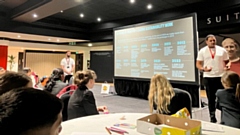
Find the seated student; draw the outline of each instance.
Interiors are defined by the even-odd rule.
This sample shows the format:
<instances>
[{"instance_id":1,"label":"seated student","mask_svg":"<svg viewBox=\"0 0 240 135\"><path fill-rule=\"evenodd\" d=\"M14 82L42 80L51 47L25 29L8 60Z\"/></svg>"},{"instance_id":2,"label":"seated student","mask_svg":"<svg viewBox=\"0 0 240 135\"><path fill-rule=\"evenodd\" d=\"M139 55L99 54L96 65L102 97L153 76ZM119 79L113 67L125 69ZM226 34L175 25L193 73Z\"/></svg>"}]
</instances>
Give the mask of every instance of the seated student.
<instances>
[{"instance_id":1,"label":"seated student","mask_svg":"<svg viewBox=\"0 0 240 135\"><path fill-rule=\"evenodd\" d=\"M69 100L68 109L68 119L71 119L86 116L99 114L99 111L103 111L101 112L107 111L107 107L105 106L97 107L96 105L94 96L92 91L89 90L92 89L94 85L96 77L97 77L94 71L88 70L86 71L80 71L76 72L74 79L74 85L75 83L78 87L78 88L72 95Z\"/></svg>"},{"instance_id":2,"label":"seated student","mask_svg":"<svg viewBox=\"0 0 240 135\"><path fill-rule=\"evenodd\" d=\"M238 55L240 54L237 54L239 50L239 46L234 40L230 38L226 38L222 43L223 48L225 48L228 53L229 58L230 62L227 65L229 69L230 70L236 72L239 76L240 74L240 57Z\"/></svg>"},{"instance_id":3,"label":"seated student","mask_svg":"<svg viewBox=\"0 0 240 135\"><path fill-rule=\"evenodd\" d=\"M57 95L59 92L60 91L65 87L67 86L67 84L63 82L64 78L64 73L62 69L60 68L55 68L52 72L52 74L48 80L44 88L44 90L51 92L53 95Z\"/></svg>"},{"instance_id":4,"label":"seated student","mask_svg":"<svg viewBox=\"0 0 240 135\"><path fill-rule=\"evenodd\" d=\"M217 109L221 110L221 124L226 125L237 128L240 128L240 79L237 73L236 73L232 71L228 71L226 72L225 72L221 79L223 85L225 89L221 89L216 92L217 101L216 106Z\"/></svg>"},{"instance_id":5,"label":"seated student","mask_svg":"<svg viewBox=\"0 0 240 135\"><path fill-rule=\"evenodd\" d=\"M0 76L0 95L1 95L6 92L13 89L24 87L32 87L32 81L30 77L23 73L9 72L8 72L4 73L4 74Z\"/></svg>"},{"instance_id":6,"label":"seated student","mask_svg":"<svg viewBox=\"0 0 240 135\"><path fill-rule=\"evenodd\" d=\"M172 87L170 83L165 76L160 74L156 74L151 78L149 94L148 96L150 108L150 112L153 113L153 108L155 111L156 109L158 113L170 115L174 114L181 109L185 107L187 108L190 114L191 114L191 97L189 93L185 91L178 89Z\"/></svg>"},{"instance_id":7,"label":"seated student","mask_svg":"<svg viewBox=\"0 0 240 135\"><path fill-rule=\"evenodd\" d=\"M2 67L0 67L0 75L4 74L6 72L4 68Z\"/></svg>"},{"instance_id":8,"label":"seated student","mask_svg":"<svg viewBox=\"0 0 240 135\"><path fill-rule=\"evenodd\" d=\"M23 69L23 73L24 73L29 76L32 80L32 84L33 86L31 87L37 88L37 82L38 84L37 80L37 76L36 78L35 74L33 74L30 68L26 67L24 68Z\"/></svg>"},{"instance_id":9,"label":"seated student","mask_svg":"<svg viewBox=\"0 0 240 135\"><path fill-rule=\"evenodd\" d=\"M21 88L19 89L15 89L7 92L0 96L0 135L58 135L61 130L61 125L62 117L61 113L62 107L62 103L60 99L49 93L44 91L40 91L33 88Z\"/></svg>"}]
</instances>

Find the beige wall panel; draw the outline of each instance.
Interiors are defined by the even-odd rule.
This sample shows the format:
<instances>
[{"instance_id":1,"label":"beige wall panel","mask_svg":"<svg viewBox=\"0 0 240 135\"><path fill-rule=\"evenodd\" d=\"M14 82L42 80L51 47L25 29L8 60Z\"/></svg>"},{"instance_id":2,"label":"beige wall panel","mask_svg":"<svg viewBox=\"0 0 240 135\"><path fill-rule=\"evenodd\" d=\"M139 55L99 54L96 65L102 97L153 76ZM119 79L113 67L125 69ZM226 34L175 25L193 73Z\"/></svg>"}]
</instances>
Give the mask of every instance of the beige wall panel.
<instances>
[{"instance_id":1,"label":"beige wall panel","mask_svg":"<svg viewBox=\"0 0 240 135\"><path fill-rule=\"evenodd\" d=\"M58 68L62 67L60 65L61 60L66 56L65 54L51 53L37 53L27 52L26 55L26 67L29 67L41 77L46 75L49 76L54 68ZM71 55L71 56L75 61L75 55Z\"/></svg>"}]
</instances>

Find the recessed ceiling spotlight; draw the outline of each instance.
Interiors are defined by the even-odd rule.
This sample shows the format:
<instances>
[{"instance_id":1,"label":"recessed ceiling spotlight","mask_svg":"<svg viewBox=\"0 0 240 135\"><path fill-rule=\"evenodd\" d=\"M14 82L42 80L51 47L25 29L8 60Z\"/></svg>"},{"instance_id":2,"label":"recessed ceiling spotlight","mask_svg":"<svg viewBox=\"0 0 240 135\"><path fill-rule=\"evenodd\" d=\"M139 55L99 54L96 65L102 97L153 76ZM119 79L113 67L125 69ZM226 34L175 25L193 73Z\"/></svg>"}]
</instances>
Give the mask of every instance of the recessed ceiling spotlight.
<instances>
[{"instance_id":1,"label":"recessed ceiling spotlight","mask_svg":"<svg viewBox=\"0 0 240 135\"><path fill-rule=\"evenodd\" d=\"M20 38L22 36L19 35L16 37Z\"/></svg>"},{"instance_id":2,"label":"recessed ceiling spotlight","mask_svg":"<svg viewBox=\"0 0 240 135\"><path fill-rule=\"evenodd\" d=\"M149 10L152 9L152 5L150 4L148 4L147 6L147 10L148 8Z\"/></svg>"},{"instance_id":3,"label":"recessed ceiling spotlight","mask_svg":"<svg viewBox=\"0 0 240 135\"><path fill-rule=\"evenodd\" d=\"M83 18L84 16L83 12L82 14L81 12L80 17Z\"/></svg>"},{"instance_id":4,"label":"recessed ceiling spotlight","mask_svg":"<svg viewBox=\"0 0 240 135\"><path fill-rule=\"evenodd\" d=\"M88 46L92 46L91 42L90 44L89 42Z\"/></svg>"},{"instance_id":5,"label":"recessed ceiling spotlight","mask_svg":"<svg viewBox=\"0 0 240 135\"><path fill-rule=\"evenodd\" d=\"M100 16L99 18L98 16L97 21L100 22L101 20Z\"/></svg>"},{"instance_id":6,"label":"recessed ceiling spotlight","mask_svg":"<svg viewBox=\"0 0 240 135\"><path fill-rule=\"evenodd\" d=\"M51 38L48 38L49 41L51 41Z\"/></svg>"},{"instance_id":7,"label":"recessed ceiling spotlight","mask_svg":"<svg viewBox=\"0 0 240 135\"><path fill-rule=\"evenodd\" d=\"M59 11L62 13L63 13L63 10Z\"/></svg>"},{"instance_id":8,"label":"recessed ceiling spotlight","mask_svg":"<svg viewBox=\"0 0 240 135\"><path fill-rule=\"evenodd\" d=\"M135 3L135 0L130 0L130 3Z\"/></svg>"},{"instance_id":9,"label":"recessed ceiling spotlight","mask_svg":"<svg viewBox=\"0 0 240 135\"><path fill-rule=\"evenodd\" d=\"M36 18L39 16L37 14L33 14L33 17Z\"/></svg>"},{"instance_id":10,"label":"recessed ceiling spotlight","mask_svg":"<svg viewBox=\"0 0 240 135\"><path fill-rule=\"evenodd\" d=\"M58 42L61 40L57 39L57 43Z\"/></svg>"}]
</instances>

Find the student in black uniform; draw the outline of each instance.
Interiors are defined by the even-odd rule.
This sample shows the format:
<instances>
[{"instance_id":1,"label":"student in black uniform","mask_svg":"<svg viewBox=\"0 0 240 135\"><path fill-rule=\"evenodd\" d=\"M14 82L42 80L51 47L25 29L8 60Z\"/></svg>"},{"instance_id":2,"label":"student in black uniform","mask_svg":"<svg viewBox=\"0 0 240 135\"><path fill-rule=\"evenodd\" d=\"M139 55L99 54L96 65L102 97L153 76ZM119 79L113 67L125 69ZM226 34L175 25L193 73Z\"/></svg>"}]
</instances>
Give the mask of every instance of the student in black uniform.
<instances>
[{"instance_id":1,"label":"student in black uniform","mask_svg":"<svg viewBox=\"0 0 240 135\"><path fill-rule=\"evenodd\" d=\"M221 79L224 89L222 89L218 90L216 94L217 98L216 108L220 110L221 110L221 124L237 128L240 128L240 79L238 74L232 71L228 71L226 72L225 72Z\"/></svg>"},{"instance_id":2,"label":"student in black uniform","mask_svg":"<svg viewBox=\"0 0 240 135\"><path fill-rule=\"evenodd\" d=\"M78 88L69 99L68 110L68 119L71 119L86 116L99 114L99 111L104 112L108 111L106 106L102 106L98 107L96 106L95 99L93 93L90 89L92 89L95 83L95 80L97 77L94 71L90 70L86 70L88 71L79 71L75 74L74 79L74 85L75 83L78 87Z\"/></svg>"},{"instance_id":3,"label":"student in black uniform","mask_svg":"<svg viewBox=\"0 0 240 135\"><path fill-rule=\"evenodd\" d=\"M48 91L54 95L57 95L63 88L67 86L67 84L63 82L64 78L64 74L63 69L59 68L55 68L52 72L52 73L48 81L47 82L45 87L44 90Z\"/></svg>"},{"instance_id":4,"label":"student in black uniform","mask_svg":"<svg viewBox=\"0 0 240 135\"><path fill-rule=\"evenodd\" d=\"M149 101L150 111L152 114L153 110L155 110L159 113L161 114L165 114L170 115L174 114L181 109L185 107L187 108L191 115L191 98L190 94L186 91L180 89L174 88L172 86L165 76L161 74L156 74L151 78L149 94L148 97Z\"/></svg>"}]
</instances>

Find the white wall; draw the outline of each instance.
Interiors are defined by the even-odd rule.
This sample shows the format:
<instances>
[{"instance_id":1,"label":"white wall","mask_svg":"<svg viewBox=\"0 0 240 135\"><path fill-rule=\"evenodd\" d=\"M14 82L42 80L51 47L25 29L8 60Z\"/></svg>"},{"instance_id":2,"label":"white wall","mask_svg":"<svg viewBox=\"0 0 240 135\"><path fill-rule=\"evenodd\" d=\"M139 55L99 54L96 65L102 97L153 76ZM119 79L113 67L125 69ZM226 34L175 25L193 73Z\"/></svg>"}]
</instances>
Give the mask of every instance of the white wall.
<instances>
[{"instance_id":1,"label":"white wall","mask_svg":"<svg viewBox=\"0 0 240 135\"><path fill-rule=\"evenodd\" d=\"M112 45L103 46L95 47L82 47L78 46L60 45L45 44L37 43L20 42L16 42L5 40L0 40L0 45L7 45L8 47L8 55L12 55L14 56L16 61L13 68L13 71L17 71L18 69L18 53L20 52L24 52L24 50L40 50L57 51L64 51L69 50L73 52L76 52L83 53L83 60L84 58L83 65L83 69L86 70L87 68L87 60L90 60L90 51L109 50L113 50L113 49ZM9 64L7 64L7 68L9 71Z\"/></svg>"}]
</instances>

